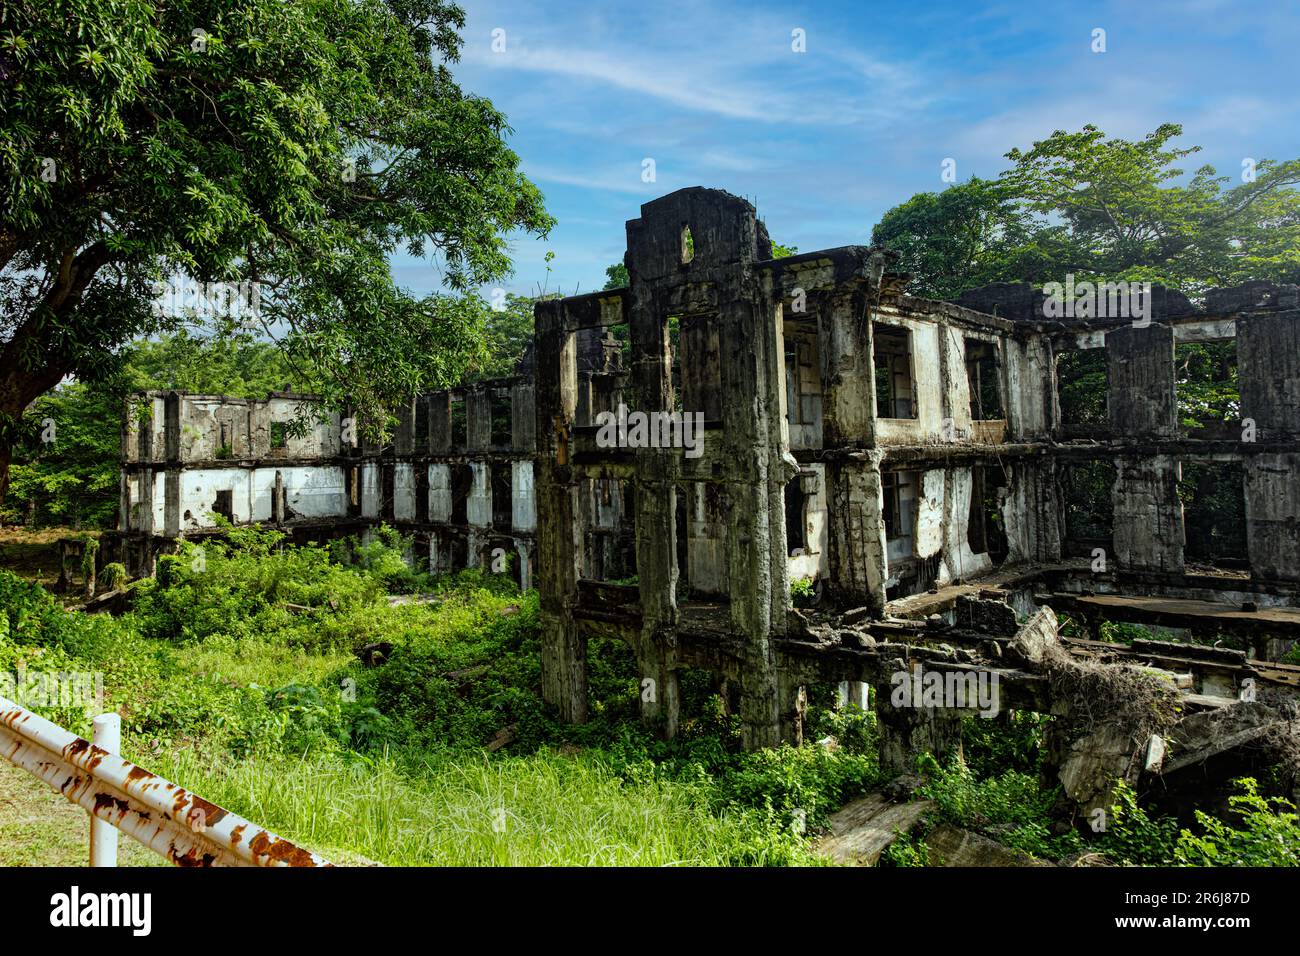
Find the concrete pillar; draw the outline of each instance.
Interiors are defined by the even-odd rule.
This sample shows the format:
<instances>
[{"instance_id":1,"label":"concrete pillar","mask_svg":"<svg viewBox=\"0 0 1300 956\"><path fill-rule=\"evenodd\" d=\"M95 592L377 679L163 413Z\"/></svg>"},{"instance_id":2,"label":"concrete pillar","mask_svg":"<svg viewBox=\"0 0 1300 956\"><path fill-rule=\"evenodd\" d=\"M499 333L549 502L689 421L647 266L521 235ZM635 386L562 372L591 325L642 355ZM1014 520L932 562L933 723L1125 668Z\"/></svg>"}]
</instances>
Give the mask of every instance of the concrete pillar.
<instances>
[{"instance_id":1,"label":"concrete pillar","mask_svg":"<svg viewBox=\"0 0 1300 956\"><path fill-rule=\"evenodd\" d=\"M838 703L840 708L846 708L854 705L865 712L870 704L869 683L861 681L841 681L838 688Z\"/></svg>"},{"instance_id":2,"label":"concrete pillar","mask_svg":"<svg viewBox=\"0 0 1300 956\"><path fill-rule=\"evenodd\" d=\"M272 501L272 522L278 525L283 523L285 516L285 492L282 472L277 469L275 473Z\"/></svg>"},{"instance_id":3,"label":"concrete pillar","mask_svg":"<svg viewBox=\"0 0 1300 956\"><path fill-rule=\"evenodd\" d=\"M1175 437L1178 432L1174 368L1174 343L1171 326L1153 324L1145 327L1126 326L1109 332L1106 337L1109 378L1108 404L1112 438L1120 440L1148 437Z\"/></svg>"},{"instance_id":4,"label":"concrete pillar","mask_svg":"<svg viewBox=\"0 0 1300 956\"><path fill-rule=\"evenodd\" d=\"M680 466L674 451L652 448L636 449L635 507L636 553L642 625L635 649L643 688L640 700L641 719L658 727L667 738L677 731L680 698L675 657L675 633L678 621L676 590L679 573L677 565L676 478ZM633 383L639 409L668 411L673 407L671 368L668 352L666 303L657 301L653 289L634 285L629 314L638 355L633 371Z\"/></svg>"},{"instance_id":5,"label":"concrete pillar","mask_svg":"<svg viewBox=\"0 0 1300 956\"><path fill-rule=\"evenodd\" d=\"M569 460L576 405L576 366L575 335L566 328L566 309L560 301L542 301L535 307L537 355L536 370L536 432L537 450L535 484L537 505L539 618L542 648L541 662L543 699L567 722L585 722L588 713L586 639L578 630L571 611L577 590L578 543L583 536Z\"/></svg>"},{"instance_id":6,"label":"concrete pillar","mask_svg":"<svg viewBox=\"0 0 1300 956\"><path fill-rule=\"evenodd\" d=\"M1163 571L1182 572L1184 565L1183 543L1184 535L1182 504L1177 494L1179 463L1174 457L1162 455L1148 458L1117 460L1117 476L1113 494L1113 540L1116 558L1121 567Z\"/></svg>"},{"instance_id":7,"label":"concrete pillar","mask_svg":"<svg viewBox=\"0 0 1300 956\"><path fill-rule=\"evenodd\" d=\"M1266 442L1296 441L1300 436L1300 312L1292 311L1244 316L1237 321L1239 374L1242 404L1247 544L1252 573L1260 580L1300 581L1300 454L1256 451Z\"/></svg>"},{"instance_id":8,"label":"concrete pillar","mask_svg":"<svg viewBox=\"0 0 1300 956\"><path fill-rule=\"evenodd\" d=\"M797 747L804 743L804 723L807 706L807 693L805 687L781 672L778 676L778 684L780 727L781 740Z\"/></svg>"},{"instance_id":9,"label":"concrete pillar","mask_svg":"<svg viewBox=\"0 0 1300 956\"><path fill-rule=\"evenodd\" d=\"M835 601L845 606L868 606L877 614L883 614L885 600L886 546L879 451L863 452L864 460L827 461L829 569L828 588Z\"/></svg>"},{"instance_id":10,"label":"concrete pillar","mask_svg":"<svg viewBox=\"0 0 1300 956\"><path fill-rule=\"evenodd\" d=\"M1300 454L1253 454L1245 462L1245 501L1247 545L1252 573L1261 580L1300 582Z\"/></svg>"}]
</instances>

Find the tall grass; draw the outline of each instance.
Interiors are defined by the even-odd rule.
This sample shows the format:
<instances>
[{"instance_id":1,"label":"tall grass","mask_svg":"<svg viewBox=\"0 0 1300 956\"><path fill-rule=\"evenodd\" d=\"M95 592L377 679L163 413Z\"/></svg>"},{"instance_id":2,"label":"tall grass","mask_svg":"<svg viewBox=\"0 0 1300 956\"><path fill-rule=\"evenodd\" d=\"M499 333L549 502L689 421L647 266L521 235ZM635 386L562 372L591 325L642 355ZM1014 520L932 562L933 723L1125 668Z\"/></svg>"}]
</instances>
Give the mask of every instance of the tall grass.
<instances>
[{"instance_id":1,"label":"tall grass","mask_svg":"<svg viewBox=\"0 0 1300 956\"><path fill-rule=\"evenodd\" d=\"M475 757L463 754L424 758L410 770L391 755L353 759L336 754L246 761L221 767L210 765L189 751L147 759L152 768L213 801L342 864L498 866L719 866L745 863L783 865L816 862L796 837L759 823L752 812L708 813L691 785L668 781L627 784L596 757L569 757L545 751L526 757Z\"/></svg>"}]
</instances>

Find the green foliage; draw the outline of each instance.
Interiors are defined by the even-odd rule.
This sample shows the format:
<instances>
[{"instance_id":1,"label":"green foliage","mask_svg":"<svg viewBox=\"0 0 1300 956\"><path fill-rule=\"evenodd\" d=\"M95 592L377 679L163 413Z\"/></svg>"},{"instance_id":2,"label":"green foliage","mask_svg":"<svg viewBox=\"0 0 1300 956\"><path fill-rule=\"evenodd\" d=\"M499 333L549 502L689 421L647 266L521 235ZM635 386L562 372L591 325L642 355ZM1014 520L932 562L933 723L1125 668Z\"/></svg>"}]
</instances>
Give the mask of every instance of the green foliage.
<instances>
[{"instance_id":1,"label":"green foliage","mask_svg":"<svg viewBox=\"0 0 1300 956\"><path fill-rule=\"evenodd\" d=\"M1171 817L1152 817L1139 805L1136 793L1124 781L1118 781L1112 793L1114 802L1106 819L1106 828L1097 848L1117 862L1127 865L1166 865L1173 860L1179 832L1177 822Z\"/></svg>"},{"instance_id":2,"label":"green foliage","mask_svg":"<svg viewBox=\"0 0 1300 956\"><path fill-rule=\"evenodd\" d=\"M462 92L448 68L459 56L464 13L448 0L195 0L173 5L144 0L57 0L8 7L0 47L8 72L0 131L0 294L7 335L0 371L0 445L8 447L24 407L70 373L89 382L117 368L119 345L169 324L154 309L162 280L185 276L204 281L257 281L275 293L261 295L258 327L277 336L287 356L333 404L350 403L368 429L383 429L389 409L423 389L453 384L482 347L483 304L475 297L436 295L418 300L396 285L388 262L393 254L435 255L447 287L461 294L510 272L506 232L546 233L553 224L537 188L520 174L518 157L506 146L507 120L487 99Z\"/></svg>"},{"instance_id":3,"label":"green foliage","mask_svg":"<svg viewBox=\"0 0 1300 956\"><path fill-rule=\"evenodd\" d=\"M1236 358L1236 340L1182 343L1175 346L1176 389L1180 422L1185 428L1194 429L1209 424L1238 421L1240 417L1240 388Z\"/></svg>"},{"instance_id":4,"label":"green foliage","mask_svg":"<svg viewBox=\"0 0 1300 956\"><path fill-rule=\"evenodd\" d=\"M127 572L125 566L119 562L112 562L105 565L99 579L105 590L110 591L123 587L127 581Z\"/></svg>"},{"instance_id":5,"label":"green foliage","mask_svg":"<svg viewBox=\"0 0 1300 956\"><path fill-rule=\"evenodd\" d=\"M1186 532L1186 556L1188 561L1215 563L1222 557L1244 562L1247 558L1245 501L1243 491L1243 473L1241 467L1229 467L1219 463L1188 461L1182 463L1181 476L1177 489L1184 513Z\"/></svg>"},{"instance_id":6,"label":"green foliage","mask_svg":"<svg viewBox=\"0 0 1300 956\"><path fill-rule=\"evenodd\" d=\"M83 577L87 579L95 572L99 547L98 538L83 538L81 562L80 570Z\"/></svg>"},{"instance_id":7,"label":"green foliage","mask_svg":"<svg viewBox=\"0 0 1300 956\"><path fill-rule=\"evenodd\" d=\"M1008 711L995 718L971 717L964 719L962 733L964 757L968 766L977 777L985 778L1003 771L1013 771L1029 774L1038 772L1042 764L1045 734L1051 720L1050 716L1027 711Z\"/></svg>"},{"instance_id":8,"label":"green foliage","mask_svg":"<svg viewBox=\"0 0 1300 956\"><path fill-rule=\"evenodd\" d=\"M608 266L605 271L607 280L603 288L604 292L622 288L630 286L630 278L625 264L620 262Z\"/></svg>"},{"instance_id":9,"label":"green foliage","mask_svg":"<svg viewBox=\"0 0 1300 956\"><path fill-rule=\"evenodd\" d=\"M1300 160L1259 162L1254 181L1232 186L1210 166L1201 166L1187 180L1177 164L1200 149L1170 145L1183 131L1177 124L1164 124L1138 142L1108 136L1091 124L1074 133L1058 131L1024 151L1013 149L1005 155L1012 165L995 180L972 179L936 193L922 193L885 213L871 240L901 253L900 270L915 274L914 292L943 299L994 281L1060 282L1070 272L1080 280L1102 278L1161 282L1194 295L1209 287L1255 279L1294 282L1300 277L1300 190Z\"/></svg>"},{"instance_id":10,"label":"green foliage","mask_svg":"<svg viewBox=\"0 0 1300 956\"><path fill-rule=\"evenodd\" d=\"M812 739L821 740L828 736L833 737L839 747L848 753L872 756L876 754L877 728L874 710L863 710L855 704L842 707L811 706L807 716L807 736ZM838 686L833 692L838 698Z\"/></svg>"},{"instance_id":11,"label":"green foliage","mask_svg":"<svg viewBox=\"0 0 1300 956\"><path fill-rule=\"evenodd\" d=\"M1242 777L1235 782L1241 792L1228 798L1231 808L1242 820L1246 829L1239 830L1201 811L1196 811L1196 819L1205 832L1199 836L1185 830L1180 833L1175 858L1180 864L1196 866L1300 866L1300 821L1294 804L1284 798L1260 796L1256 780Z\"/></svg>"},{"instance_id":12,"label":"green foliage","mask_svg":"<svg viewBox=\"0 0 1300 956\"><path fill-rule=\"evenodd\" d=\"M1076 833L1053 837L1046 824L1057 795L1054 790L1044 791L1037 776L1016 771L1010 771L979 779L958 756L944 768L926 754L922 759L921 768L928 778L918 793L937 802L939 816L957 825L985 832L1002 844L1042 858L1056 859L1080 847L1081 841Z\"/></svg>"},{"instance_id":13,"label":"green foliage","mask_svg":"<svg viewBox=\"0 0 1300 956\"><path fill-rule=\"evenodd\" d=\"M1108 357L1105 349L1064 351L1056 359L1062 422L1071 425L1108 425Z\"/></svg>"},{"instance_id":14,"label":"green foliage","mask_svg":"<svg viewBox=\"0 0 1300 956\"><path fill-rule=\"evenodd\" d=\"M922 836L910 834L901 834L882 852L878 865L886 867L925 867L929 865L929 849Z\"/></svg>"},{"instance_id":15,"label":"green foliage","mask_svg":"<svg viewBox=\"0 0 1300 956\"><path fill-rule=\"evenodd\" d=\"M790 591L792 602L795 607L810 607L815 602L816 592L813 580L809 578L791 579L790 586Z\"/></svg>"},{"instance_id":16,"label":"green foliage","mask_svg":"<svg viewBox=\"0 0 1300 956\"><path fill-rule=\"evenodd\" d=\"M136 610L119 618L66 612L42 589L0 573L0 605L21 627L22 644L0 643L0 667L18 653L63 668L89 665L106 670L109 705L123 712L128 752L213 799L318 848L338 847L389 862L581 862L592 861L783 865L821 862L810 853L809 836L840 803L878 780L873 749L790 748L754 754L740 751L738 728L702 672L682 673L683 725L677 740L659 741L637 718L639 679L634 657L622 642L592 640L590 650L593 720L583 727L560 724L541 702L536 594L520 594L509 579L475 570L429 582L430 598L392 607L382 597L403 542L390 532L335 548L287 547L280 532L230 528L228 541L189 545L160 561L158 580L140 582ZM394 646L379 665L365 668L352 651L377 640ZM480 748L508 726L515 737L507 751L485 760ZM519 842L493 837L492 820L501 805ZM412 821L428 822L437 806L444 824L411 831ZM557 744L578 757L555 757ZM460 820L454 840L445 821Z\"/></svg>"},{"instance_id":17,"label":"green foliage","mask_svg":"<svg viewBox=\"0 0 1300 956\"><path fill-rule=\"evenodd\" d=\"M1151 640L1154 636L1151 630L1142 625L1117 621L1103 620L1098 629L1097 639L1104 642L1130 644L1135 640Z\"/></svg>"},{"instance_id":18,"label":"green foliage","mask_svg":"<svg viewBox=\"0 0 1300 956\"><path fill-rule=\"evenodd\" d=\"M994 282L1038 278L1050 261L1050 248L1040 248L1032 233L1029 213L1019 207L1018 198L1008 182L973 179L936 193L921 193L887 211L873 230L872 243L886 246L900 255L899 270L914 274L910 288L917 294L954 299L961 291Z\"/></svg>"},{"instance_id":19,"label":"green foliage","mask_svg":"<svg viewBox=\"0 0 1300 956\"><path fill-rule=\"evenodd\" d=\"M760 826L752 813L708 813L696 785L666 781L631 785L596 754L568 757L545 751L525 757L437 754L424 755L378 754L359 758L323 752L300 759L273 758L217 767L185 751L155 760L157 771L184 781L211 800L341 862L377 861L392 866L702 866L817 864L794 834Z\"/></svg>"},{"instance_id":20,"label":"green foliage","mask_svg":"<svg viewBox=\"0 0 1300 956\"><path fill-rule=\"evenodd\" d=\"M512 294L506 295L500 309L491 309L487 314L485 324L485 345L482 358L474 366L468 377L473 380L509 377L517 374L517 367L534 338L534 307L539 298Z\"/></svg>"}]
</instances>

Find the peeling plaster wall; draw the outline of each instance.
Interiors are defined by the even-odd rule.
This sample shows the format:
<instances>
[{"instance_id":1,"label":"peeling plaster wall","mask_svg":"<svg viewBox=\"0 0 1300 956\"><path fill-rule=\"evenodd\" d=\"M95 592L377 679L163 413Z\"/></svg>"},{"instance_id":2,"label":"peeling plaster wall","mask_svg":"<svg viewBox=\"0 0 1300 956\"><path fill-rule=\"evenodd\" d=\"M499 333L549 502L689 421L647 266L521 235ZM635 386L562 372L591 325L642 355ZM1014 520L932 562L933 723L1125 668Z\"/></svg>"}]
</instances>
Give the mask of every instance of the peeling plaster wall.
<instances>
[{"instance_id":1,"label":"peeling plaster wall","mask_svg":"<svg viewBox=\"0 0 1300 956\"><path fill-rule=\"evenodd\" d=\"M153 473L152 484L152 519L154 531L161 531L165 525L166 487L166 472L158 471Z\"/></svg>"},{"instance_id":2,"label":"peeling plaster wall","mask_svg":"<svg viewBox=\"0 0 1300 956\"><path fill-rule=\"evenodd\" d=\"M1113 540L1117 559L1123 567L1179 572L1183 571L1183 513L1177 490L1179 468L1177 460L1169 456L1156 456L1149 459L1119 459L1113 498L1114 511Z\"/></svg>"},{"instance_id":3,"label":"peeling plaster wall","mask_svg":"<svg viewBox=\"0 0 1300 956\"><path fill-rule=\"evenodd\" d=\"M687 543L687 576L692 592L714 595L725 593L727 581L726 515L717 513L717 508L710 505L707 486L700 483L693 483L679 490L685 498Z\"/></svg>"},{"instance_id":4,"label":"peeling plaster wall","mask_svg":"<svg viewBox=\"0 0 1300 956\"><path fill-rule=\"evenodd\" d=\"M886 570L887 577L893 577L893 565L900 560L911 558L914 552L914 540L917 509L917 500L920 494L920 478L918 472L906 471L895 473L896 493L898 501L899 523L895 530L898 534L893 538L886 537L886 555L889 566Z\"/></svg>"},{"instance_id":5,"label":"peeling plaster wall","mask_svg":"<svg viewBox=\"0 0 1300 956\"><path fill-rule=\"evenodd\" d=\"M1114 438L1125 439L1153 436L1174 437L1177 432L1177 407L1175 389L1173 333L1171 327L1153 324L1147 327L1126 326L1109 332L1106 337L1110 384L1108 401L1111 431Z\"/></svg>"},{"instance_id":6,"label":"peeling plaster wall","mask_svg":"<svg viewBox=\"0 0 1300 956\"><path fill-rule=\"evenodd\" d=\"M394 465L394 484L393 517L399 521L414 521L416 514L416 492L414 467L408 462L399 462Z\"/></svg>"},{"instance_id":7,"label":"peeling plaster wall","mask_svg":"<svg viewBox=\"0 0 1300 956\"><path fill-rule=\"evenodd\" d=\"M945 472L939 469L931 469L923 472L921 494L918 503L917 529L915 543L917 557L924 559L933 557L943 548L943 537L945 490Z\"/></svg>"},{"instance_id":8,"label":"peeling plaster wall","mask_svg":"<svg viewBox=\"0 0 1300 956\"><path fill-rule=\"evenodd\" d=\"M453 507L449 464L430 464L428 469L429 491L429 501L428 508L429 520L437 522L446 522L450 520Z\"/></svg>"},{"instance_id":9,"label":"peeling plaster wall","mask_svg":"<svg viewBox=\"0 0 1300 956\"><path fill-rule=\"evenodd\" d=\"M217 493L226 490L231 491L233 518L234 523L246 523L252 520L250 494L250 485L248 472L242 469L189 469L181 473L180 489L181 493L180 508L182 530L192 530L215 527L216 523L210 516L214 510Z\"/></svg>"},{"instance_id":10,"label":"peeling plaster wall","mask_svg":"<svg viewBox=\"0 0 1300 956\"><path fill-rule=\"evenodd\" d=\"M492 503L489 466L481 462L470 462L473 479L466 510L467 520L470 526L487 529L492 523Z\"/></svg>"},{"instance_id":11,"label":"peeling plaster wall","mask_svg":"<svg viewBox=\"0 0 1300 956\"><path fill-rule=\"evenodd\" d=\"M1009 338L1003 339L1004 357L1007 373L1008 393L1006 404L1009 416L1009 437L1014 440L1045 438L1051 429L1052 387L1052 362L1049 343L1044 336L1025 341Z\"/></svg>"},{"instance_id":12,"label":"peeling plaster wall","mask_svg":"<svg viewBox=\"0 0 1300 956\"><path fill-rule=\"evenodd\" d=\"M374 462L367 462L361 466L361 513L363 517L374 519L380 516L381 484L380 466Z\"/></svg>"},{"instance_id":13,"label":"peeling plaster wall","mask_svg":"<svg viewBox=\"0 0 1300 956\"><path fill-rule=\"evenodd\" d=\"M942 417L952 419L950 434L955 441L969 441L973 439L972 420L970 413L970 392L965 365L966 350L965 339L971 334L946 324L937 325L940 338L942 361L943 410ZM992 338L980 336L979 341L988 341ZM945 440L942 433L940 439Z\"/></svg>"},{"instance_id":14,"label":"peeling plaster wall","mask_svg":"<svg viewBox=\"0 0 1300 956\"><path fill-rule=\"evenodd\" d=\"M963 580L992 568L993 563L988 554L976 554L970 549L967 530L973 489L972 473L970 468L954 468L946 472L944 547L938 578L941 584L959 579Z\"/></svg>"},{"instance_id":15,"label":"peeling plaster wall","mask_svg":"<svg viewBox=\"0 0 1300 956\"><path fill-rule=\"evenodd\" d=\"M888 318L882 315L877 321L883 324L905 327L910 331L913 391L917 415L915 419L896 419L878 418L876 422L876 440L879 445L911 444L940 441L944 408L944 400L941 375L940 333L937 323L898 318Z\"/></svg>"},{"instance_id":16,"label":"peeling plaster wall","mask_svg":"<svg viewBox=\"0 0 1300 956\"><path fill-rule=\"evenodd\" d=\"M1024 462L1013 464L1011 471L1010 495L1004 502L1003 514L1008 546L1007 562L1048 562L1057 560L1060 556L1061 544L1057 517L1058 503L1052 463Z\"/></svg>"},{"instance_id":17,"label":"peeling plaster wall","mask_svg":"<svg viewBox=\"0 0 1300 956\"><path fill-rule=\"evenodd\" d=\"M306 518L326 518L346 515L348 506L348 495L345 470L340 466L308 467L260 468L255 471L255 480L261 489L256 500L255 520L270 520L271 493L274 487L275 472L279 471L284 482L286 507L294 514ZM256 517L263 512L261 502L265 502L266 518Z\"/></svg>"},{"instance_id":18,"label":"peeling plaster wall","mask_svg":"<svg viewBox=\"0 0 1300 956\"><path fill-rule=\"evenodd\" d=\"M536 504L533 481L533 463L525 460L512 462L512 528L517 531L534 531L536 527Z\"/></svg>"},{"instance_id":19,"label":"peeling plaster wall","mask_svg":"<svg viewBox=\"0 0 1300 956\"><path fill-rule=\"evenodd\" d=\"M807 498L804 510L804 533L807 544L803 554L789 557L788 567L791 580L825 578L829 573L828 536L828 516L826 490L826 472L825 465L818 463L804 466L813 472L816 491Z\"/></svg>"}]
</instances>

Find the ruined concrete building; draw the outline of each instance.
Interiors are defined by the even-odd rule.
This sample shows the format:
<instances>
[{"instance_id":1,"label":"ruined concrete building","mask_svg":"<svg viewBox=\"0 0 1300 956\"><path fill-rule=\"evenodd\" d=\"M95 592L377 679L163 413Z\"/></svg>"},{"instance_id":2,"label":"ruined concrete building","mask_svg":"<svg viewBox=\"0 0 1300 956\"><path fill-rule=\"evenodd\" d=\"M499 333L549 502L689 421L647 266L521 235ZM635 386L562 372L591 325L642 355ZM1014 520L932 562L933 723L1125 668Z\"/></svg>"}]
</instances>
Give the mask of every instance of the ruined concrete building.
<instances>
[{"instance_id":1,"label":"ruined concrete building","mask_svg":"<svg viewBox=\"0 0 1300 956\"><path fill-rule=\"evenodd\" d=\"M545 698L571 721L587 716L587 638L613 635L632 645L643 677L642 713L672 734L678 721L680 670L705 667L726 681L751 747L800 739L805 684L833 680L859 701L874 683L886 750L899 765L910 750L951 746L952 720L888 708L890 677L900 667L1001 675L1006 707L1069 707L1040 647L1054 643L1066 657L1165 669L1192 710L1228 707L1246 686L1295 692L1300 669L1275 662L1300 631L1300 307L1296 289L1259 283L1210 293L1203 308L1157 288L1144 317L1046 319L1041 294L1015 284L980 289L953 303L911 297L885 251L854 245L777 259L752 205L724 192L692 187L647 203L627 226L628 288L539 302L529 374L421 397L406 412L390 446L345 443L337 416L295 438L285 429L307 399L287 394L256 403L176 394L150 394L125 431L121 539L140 567L160 545L210 529L209 513L275 524L309 538L386 522L410 534L433 570L487 565L504 553L519 582L540 591ZM1212 342L1235 368L1241 421L1192 428L1179 416L1179 350ZM598 416L620 409L704 414L702 455L654 442L601 442ZM1228 648L1155 641L1114 644L1059 638L1046 604L1084 623L1130 620L1190 638L1227 638ZM1209 469L1238 513L1235 544L1215 549L1186 514L1187 474ZM810 608L792 608L791 581L810 582ZM1063 388L1083 397L1084 415L1062 400Z\"/></svg>"}]
</instances>

